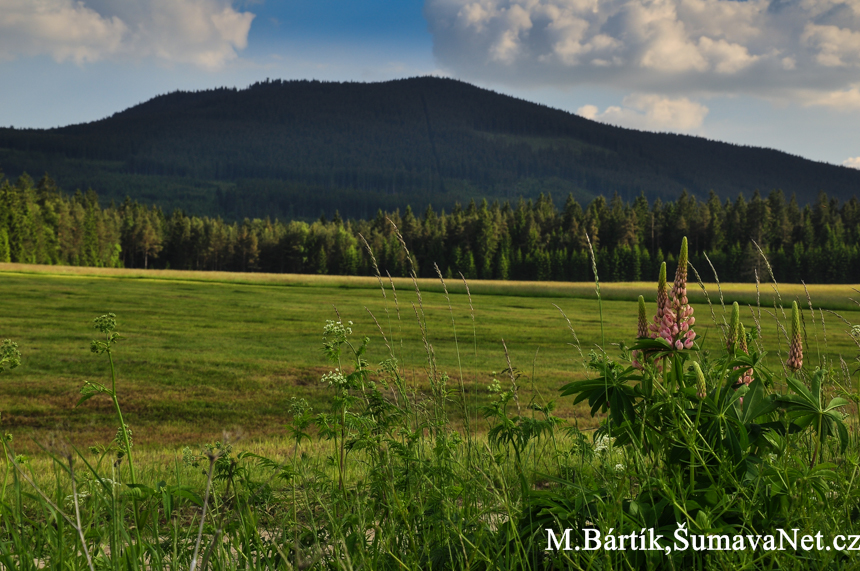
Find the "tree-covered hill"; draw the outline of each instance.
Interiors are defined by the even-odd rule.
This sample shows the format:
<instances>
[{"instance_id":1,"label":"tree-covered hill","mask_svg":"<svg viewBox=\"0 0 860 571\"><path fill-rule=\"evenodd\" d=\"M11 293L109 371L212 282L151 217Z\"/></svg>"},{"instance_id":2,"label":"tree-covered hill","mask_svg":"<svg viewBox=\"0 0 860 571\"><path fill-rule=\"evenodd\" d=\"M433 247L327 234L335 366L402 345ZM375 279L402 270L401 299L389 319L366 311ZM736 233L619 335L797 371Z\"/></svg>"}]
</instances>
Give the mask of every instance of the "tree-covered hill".
<instances>
[{"instance_id":1,"label":"tree-covered hill","mask_svg":"<svg viewBox=\"0 0 860 571\"><path fill-rule=\"evenodd\" d=\"M648 133L604 125L565 112L492 92L455 80L425 77L378 83L329 83L314 81L266 81L243 90L221 89L192 93L175 91L99 121L48 130L0 129L0 167L12 178L26 171L36 177L47 170L69 189L93 187L107 200L133 199L156 203L168 210L178 206L190 212L239 219L246 216L279 216L283 218L314 218L337 209L346 216L370 218L377 209L441 207L479 197L507 199L550 193L559 201L571 193L580 200L617 193L628 201L643 192L650 198L674 199L683 188L702 199L713 189L722 199L779 189L805 203L812 202L820 191L846 201L860 188L860 171L806 160L773 150L739 146L682 135Z\"/></svg>"}]
</instances>

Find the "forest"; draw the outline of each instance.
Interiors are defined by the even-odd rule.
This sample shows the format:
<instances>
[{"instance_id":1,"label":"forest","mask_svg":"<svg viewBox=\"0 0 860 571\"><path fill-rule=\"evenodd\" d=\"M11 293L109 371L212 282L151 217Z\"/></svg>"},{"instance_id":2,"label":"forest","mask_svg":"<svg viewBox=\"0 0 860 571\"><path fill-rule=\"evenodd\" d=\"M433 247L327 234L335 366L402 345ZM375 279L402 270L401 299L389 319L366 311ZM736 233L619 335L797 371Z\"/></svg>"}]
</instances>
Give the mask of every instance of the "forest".
<instances>
[{"instance_id":1,"label":"forest","mask_svg":"<svg viewBox=\"0 0 860 571\"><path fill-rule=\"evenodd\" d=\"M254 218L232 221L219 217L189 215L178 209L170 212L126 198L123 202L102 205L96 191L64 193L48 174L37 182L25 174L12 181L0 173L0 262L110 267L180 269L313 274L368 275L375 273L371 251L382 273L406 277L414 263L419 277L435 277L436 265L444 276L472 279L582 281L593 279L589 248L593 248L601 281L636 281L654 278L662 261L673 262L671 251L684 235L689 238L690 262L707 282L717 273L721 281L769 280L771 270L776 281L818 283L860 283L860 203L855 196L844 203L821 192L815 201L805 205L779 191L722 201L713 191L704 202L684 190L674 201L647 200L643 194L628 202L616 194L609 200L600 196L583 205L570 194L560 209L550 196L541 194L536 200L477 202L436 210L431 206L417 214L408 207L362 219L343 218L339 213L313 221Z\"/></svg>"},{"instance_id":2,"label":"forest","mask_svg":"<svg viewBox=\"0 0 860 571\"><path fill-rule=\"evenodd\" d=\"M687 135L642 132L599 123L561 110L507 96L451 79L420 77L380 83L349 83L274 80L257 83L245 89L219 89L164 94L98 121L49 129L0 128L0 164L9 177L48 171L67 188L96 188L104 201L131 199L173 210L237 220L247 218L314 219L321 215L371 219L379 209L423 212L428 204L452 212L457 202L530 199L552 193L560 210L568 193L583 204L600 195L633 201L642 193L650 200L675 200L684 189L704 201L711 189L723 200L779 188L804 204L815 202L819 190L846 202L860 186L860 170L807 160L774 150L735 145Z\"/></svg>"}]
</instances>

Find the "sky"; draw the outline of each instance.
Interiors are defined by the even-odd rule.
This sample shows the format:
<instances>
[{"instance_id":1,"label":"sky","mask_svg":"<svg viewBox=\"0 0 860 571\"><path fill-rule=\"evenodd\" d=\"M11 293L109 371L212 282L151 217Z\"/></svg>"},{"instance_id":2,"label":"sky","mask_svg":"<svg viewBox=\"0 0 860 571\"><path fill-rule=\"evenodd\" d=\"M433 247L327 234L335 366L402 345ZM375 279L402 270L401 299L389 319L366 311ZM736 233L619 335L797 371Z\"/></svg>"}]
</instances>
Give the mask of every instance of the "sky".
<instances>
[{"instance_id":1,"label":"sky","mask_svg":"<svg viewBox=\"0 0 860 571\"><path fill-rule=\"evenodd\" d=\"M0 126L45 128L97 120L166 92L244 86L267 79L312 79L336 81L378 81L430 74L450 77L607 123L635 129L691 134L742 145L762 146L829 163L860 169L860 0L30 0L0 0Z\"/></svg>"}]
</instances>

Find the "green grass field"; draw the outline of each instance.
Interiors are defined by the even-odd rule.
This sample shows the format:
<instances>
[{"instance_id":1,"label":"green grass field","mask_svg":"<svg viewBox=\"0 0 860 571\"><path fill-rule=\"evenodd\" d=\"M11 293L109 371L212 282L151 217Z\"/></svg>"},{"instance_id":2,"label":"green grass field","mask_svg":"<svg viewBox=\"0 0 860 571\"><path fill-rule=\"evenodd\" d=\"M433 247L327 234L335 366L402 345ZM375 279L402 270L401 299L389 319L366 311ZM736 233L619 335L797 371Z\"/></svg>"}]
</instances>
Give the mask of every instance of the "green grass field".
<instances>
[{"instance_id":1,"label":"green grass field","mask_svg":"<svg viewBox=\"0 0 860 571\"><path fill-rule=\"evenodd\" d=\"M535 394L542 401L558 399L558 415L587 427L597 425L584 405L577 408L557 396L559 386L584 375L583 361L566 322L554 304L566 312L585 356L602 342L594 284L470 282L474 321L463 283L450 283L451 312L439 281L419 280L420 302L411 280L395 279L396 297L387 280L385 299L375 278L59 268L0 264L3 293L0 303L0 337L16 340L23 354L22 365L0 378L0 430L14 434L17 450L31 450L55 432L82 446L108 442L117 431L109 399L95 398L75 409L83 381L107 382L107 361L89 352L93 318L107 312L117 313L122 340L116 350L120 400L138 445L171 447L217 440L223 430L241 429L250 440L282 436L290 397L305 397L318 411L326 410L329 392L320 384L320 376L331 368L321 350L323 324L329 319L353 320L356 333L371 338L367 360L374 365L391 356L370 311L375 316L394 353L411 371L410 383L426 391L427 356L418 319L426 320L427 339L439 368L449 373L453 389L463 385L471 399L487 400L487 386L494 377L507 384L504 338L525 395ZM805 315L808 363L843 358L850 364L858 350L843 319L818 307L835 311L849 323L860 323L860 314L850 297L859 297L851 286L810 286L809 293L816 311L813 320L802 285L779 285L783 306L798 298ZM635 297L641 292L653 301L654 283L601 284L606 351L619 355L618 342L632 343L636 327ZM760 285L762 341L774 370L786 356L786 340L773 319L775 292L770 284ZM707 348L717 348L719 337L701 289L691 282L690 295L697 312L697 329ZM721 289L726 303L736 300L752 305L742 313L747 327L756 327L750 312L757 313L755 284L724 284ZM724 317L716 285L706 285L718 322ZM775 313L785 328L789 322L778 308Z\"/></svg>"}]
</instances>

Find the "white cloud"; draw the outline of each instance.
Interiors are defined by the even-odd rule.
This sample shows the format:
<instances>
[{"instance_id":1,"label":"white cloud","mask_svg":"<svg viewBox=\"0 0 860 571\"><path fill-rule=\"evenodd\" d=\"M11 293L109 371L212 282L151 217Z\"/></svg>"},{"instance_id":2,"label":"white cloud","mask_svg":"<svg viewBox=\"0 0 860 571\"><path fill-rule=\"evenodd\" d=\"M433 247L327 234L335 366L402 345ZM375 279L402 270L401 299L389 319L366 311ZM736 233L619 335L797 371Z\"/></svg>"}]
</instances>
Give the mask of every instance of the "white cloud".
<instances>
[{"instance_id":1,"label":"white cloud","mask_svg":"<svg viewBox=\"0 0 860 571\"><path fill-rule=\"evenodd\" d=\"M227 0L90 0L85 2L70 0L0 0L0 59L12 59L18 56L48 55L59 62L70 61L80 64L106 59L135 59L149 57L172 63L189 63L205 68L216 69L238 57L237 51L244 49L254 14L236 11Z\"/></svg>"},{"instance_id":2,"label":"white cloud","mask_svg":"<svg viewBox=\"0 0 860 571\"><path fill-rule=\"evenodd\" d=\"M623 107L611 106L601 113L595 105L585 105L577 110L578 115L590 119L623 127L656 131L672 131L689 132L701 126L709 110L706 106L685 98L671 99L652 94L633 94L624 98L622 102Z\"/></svg>"},{"instance_id":3,"label":"white cloud","mask_svg":"<svg viewBox=\"0 0 860 571\"><path fill-rule=\"evenodd\" d=\"M712 62L714 71L721 74L734 74L753 64L760 57L750 55L748 49L740 44L727 42L724 38L715 41L708 37L704 36L700 38L698 45L700 51Z\"/></svg>"},{"instance_id":4,"label":"white cloud","mask_svg":"<svg viewBox=\"0 0 860 571\"><path fill-rule=\"evenodd\" d=\"M860 110L860 83L855 83L844 89L821 93L823 92L810 90L802 91L799 96L807 106L820 106L827 107L841 111Z\"/></svg>"},{"instance_id":5,"label":"white cloud","mask_svg":"<svg viewBox=\"0 0 860 571\"><path fill-rule=\"evenodd\" d=\"M860 169L860 157L855 157L844 160L842 164L847 167L851 168Z\"/></svg>"},{"instance_id":6,"label":"white cloud","mask_svg":"<svg viewBox=\"0 0 860 571\"><path fill-rule=\"evenodd\" d=\"M846 28L841 28L835 25L821 25L809 24L804 28L803 41L817 52L816 59L819 64L828 67L837 67L856 66L860 65L860 31L856 32Z\"/></svg>"},{"instance_id":7,"label":"white cloud","mask_svg":"<svg viewBox=\"0 0 860 571\"><path fill-rule=\"evenodd\" d=\"M827 105L827 96L846 91L860 74L860 0L425 0L425 12L434 41L434 52L441 64L461 76L522 86L553 85L597 85L671 96L702 94L743 94L810 102L810 90Z\"/></svg>"}]
</instances>

